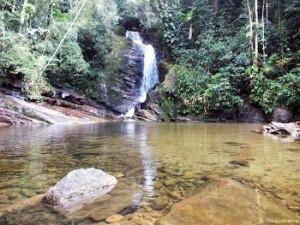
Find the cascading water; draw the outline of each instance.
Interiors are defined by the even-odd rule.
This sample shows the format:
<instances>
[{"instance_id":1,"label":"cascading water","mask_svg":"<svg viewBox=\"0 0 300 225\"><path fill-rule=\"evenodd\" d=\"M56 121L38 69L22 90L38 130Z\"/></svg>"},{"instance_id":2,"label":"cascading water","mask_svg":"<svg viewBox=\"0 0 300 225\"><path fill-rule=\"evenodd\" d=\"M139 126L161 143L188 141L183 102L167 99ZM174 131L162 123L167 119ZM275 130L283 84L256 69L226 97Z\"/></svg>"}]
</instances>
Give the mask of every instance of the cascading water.
<instances>
[{"instance_id":1,"label":"cascading water","mask_svg":"<svg viewBox=\"0 0 300 225\"><path fill-rule=\"evenodd\" d=\"M139 50L143 53L144 57L143 76L141 84L139 88L139 90L137 90L137 100L140 104L141 103L145 102L147 96L147 92L156 85L159 81L157 65L155 51L152 45L148 44L144 44L143 41L138 32L128 31L126 33L126 37L133 41L133 43L137 45ZM127 112L125 116L128 117L132 117L134 114L134 107Z\"/></svg>"}]
</instances>

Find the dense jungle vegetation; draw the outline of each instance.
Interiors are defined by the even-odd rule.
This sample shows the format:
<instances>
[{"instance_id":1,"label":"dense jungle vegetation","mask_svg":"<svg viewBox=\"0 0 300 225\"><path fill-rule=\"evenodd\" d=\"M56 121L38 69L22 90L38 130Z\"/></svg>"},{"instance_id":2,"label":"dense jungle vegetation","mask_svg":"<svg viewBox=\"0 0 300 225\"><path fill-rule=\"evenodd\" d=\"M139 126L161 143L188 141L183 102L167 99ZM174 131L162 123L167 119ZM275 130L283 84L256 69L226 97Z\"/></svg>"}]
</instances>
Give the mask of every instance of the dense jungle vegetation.
<instances>
[{"instance_id":1,"label":"dense jungle vegetation","mask_svg":"<svg viewBox=\"0 0 300 225\"><path fill-rule=\"evenodd\" d=\"M114 38L121 30L121 21L130 17L140 18L141 26L138 30L151 36L151 40L159 50L159 57L169 69L173 79L171 85L159 86L159 92L171 101L177 103L179 113L185 115L210 114L220 112L238 112L246 101L262 108L266 114L270 113L277 107L283 107L296 111L300 104L300 0L294 0L136 0L0 0L0 86L8 84L12 80L21 80L21 90L29 100L41 100L41 94L51 91L53 86L62 85L90 97L96 98L100 81L105 77L109 54L114 44Z\"/></svg>"}]
</instances>

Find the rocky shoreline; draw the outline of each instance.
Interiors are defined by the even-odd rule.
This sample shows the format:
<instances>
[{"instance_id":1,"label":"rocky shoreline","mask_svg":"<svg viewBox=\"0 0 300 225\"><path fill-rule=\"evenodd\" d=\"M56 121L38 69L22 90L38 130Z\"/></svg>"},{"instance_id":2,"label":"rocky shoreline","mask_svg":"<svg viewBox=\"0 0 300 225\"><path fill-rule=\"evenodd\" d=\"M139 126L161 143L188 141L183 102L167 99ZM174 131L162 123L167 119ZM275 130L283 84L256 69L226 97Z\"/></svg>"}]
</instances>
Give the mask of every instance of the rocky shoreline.
<instances>
[{"instance_id":1,"label":"rocky shoreline","mask_svg":"<svg viewBox=\"0 0 300 225\"><path fill-rule=\"evenodd\" d=\"M42 102L32 102L26 101L19 91L13 91L8 89L0 88L0 126L9 125L22 125L45 124L75 124L98 123L118 120L118 117L101 106L86 99L78 94L65 90L56 89L52 96L44 96Z\"/></svg>"}]
</instances>

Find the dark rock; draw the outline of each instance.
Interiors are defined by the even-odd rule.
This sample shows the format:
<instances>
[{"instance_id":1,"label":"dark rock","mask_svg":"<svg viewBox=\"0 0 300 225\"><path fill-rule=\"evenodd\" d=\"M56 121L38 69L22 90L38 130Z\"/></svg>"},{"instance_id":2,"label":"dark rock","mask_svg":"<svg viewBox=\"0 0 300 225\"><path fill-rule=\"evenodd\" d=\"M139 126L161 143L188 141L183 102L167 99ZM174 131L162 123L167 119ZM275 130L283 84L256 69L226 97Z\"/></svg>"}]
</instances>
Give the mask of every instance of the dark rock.
<instances>
[{"instance_id":1,"label":"dark rock","mask_svg":"<svg viewBox=\"0 0 300 225\"><path fill-rule=\"evenodd\" d=\"M157 221L154 225L180 225L184 224L193 225L205 225L209 224L218 225L231 225L235 224L244 225L266 224L273 220L280 220L279 224L284 225L291 224L286 220L300 221L300 218L286 208L272 200L267 198L258 190L253 190L246 187L236 181L229 179L217 179L210 184L206 190L201 193L183 200L181 202L174 204L170 212L165 216Z\"/></svg>"},{"instance_id":2,"label":"dark rock","mask_svg":"<svg viewBox=\"0 0 300 225\"><path fill-rule=\"evenodd\" d=\"M272 121L276 122L285 123L291 122L292 116L291 110L290 112L289 110L282 108L276 108L273 113L272 116Z\"/></svg>"},{"instance_id":3,"label":"dark rock","mask_svg":"<svg viewBox=\"0 0 300 225\"><path fill-rule=\"evenodd\" d=\"M262 110L256 107L252 106L249 102L245 100L244 103L245 101L244 107L241 111L239 115L239 122L250 123L264 123L266 120L262 111Z\"/></svg>"},{"instance_id":4,"label":"dark rock","mask_svg":"<svg viewBox=\"0 0 300 225\"><path fill-rule=\"evenodd\" d=\"M114 188L117 183L117 179L114 177L100 170L92 168L87 169L82 169L74 170L69 173L60 181L53 187L48 190L43 199L43 202L56 208L60 208L68 210L72 210L75 208L80 208L83 203L90 202L94 201L97 198L108 193Z\"/></svg>"},{"instance_id":5,"label":"dark rock","mask_svg":"<svg viewBox=\"0 0 300 225\"><path fill-rule=\"evenodd\" d=\"M129 110L133 108L137 105L138 101L137 97L139 88L141 84L143 76L143 62L144 56L138 45L134 43L132 43L124 37L115 37L114 46L109 58L109 62L107 68L107 74L104 81L100 86L99 97L104 104L111 109L116 112L120 114L126 114Z\"/></svg>"},{"instance_id":6,"label":"dark rock","mask_svg":"<svg viewBox=\"0 0 300 225\"><path fill-rule=\"evenodd\" d=\"M125 29L129 31L136 31L141 29L141 22L139 18L135 17L129 17L125 18L121 20L120 20L119 24L123 26L124 26Z\"/></svg>"},{"instance_id":7,"label":"dark rock","mask_svg":"<svg viewBox=\"0 0 300 225\"><path fill-rule=\"evenodd\" d=\"M166 75L169 73L169 64L164 61L160 61L158 65L159 79L160 83L164 82L165 80Z\"/></svg>"}]
</instances>

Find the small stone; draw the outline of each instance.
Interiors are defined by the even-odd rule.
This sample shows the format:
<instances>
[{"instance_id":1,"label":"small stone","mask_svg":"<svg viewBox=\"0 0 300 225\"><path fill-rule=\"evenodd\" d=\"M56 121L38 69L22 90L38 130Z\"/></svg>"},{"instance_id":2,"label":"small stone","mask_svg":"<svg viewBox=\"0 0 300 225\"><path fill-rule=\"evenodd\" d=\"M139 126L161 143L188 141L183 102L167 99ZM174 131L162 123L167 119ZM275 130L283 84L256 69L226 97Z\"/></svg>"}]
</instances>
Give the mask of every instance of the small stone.
<instances>
[{"instance_id":1,"label":"small stone","mask_svg":"<svg viewBox=\"0 0 300 225\"><path fill-rule=\"evenodd\" d=\"M160 189L163 185L160 181L156 181L154 185L154 186L156 189Z\"/></svg>"},{"instance_id":2,"label":"small stone","mask_svg":"<svg viewBox=\"0 0 300 225\"><path fill-rule=\"evenodd\" d=\"M20 193L21 195L28 198L33 196L37 194L33 191L29 190L21 190Z\"/></svg>"},{"instance_id":3,"label":"small stone","mask_svg":"<svg viewBox=\"0 0 300 225\"><path fill-rule=\"evenodd\" d=\"M180 199L182 197L180 191L172 191L170 194L171 197L175 199Z\"/></svg>"},{"instance_id":4,"label":"small stone","mask_svg":"<svg viewBox=\"0 0 300 225\"><path fill-rule=\"evenodd\" d=\"M108 223L115 223L120 221L124 219L125 218L121 215L119 214L116 214L112 215L105 219L107 220L104 220Z\"/></svg>"},{"instance_id":5,"label":"small stone","mask_svg":"<svg viewBox=\"0 0 300 225\"><path fill-rule=\"evenodd\" d=\"M165 208L168 204L168 198L167 196L163 196L161 197L160 197L155 200L154 201L152 207L155 210L160 210Z\"/></svg>"},{"instance_id":6,"label":"small stone","mask_svg":"<svg viewBox=\"0 0 300 225\"><path fill-rule=\"evenodd\" d=\"M172 178L168 178L164 181L163 181L165 185L165 186L170 187L175 185L176 184L176 180Z\"/></svg>"},{"instance_id":7,"label":"small stone","mask_svg":"<svg viewBox=\"0 0 300 225\"><path fill-rule=\"evenodd\" d=\"M118 173L116 174L115 175L116 178L121 178L125 176L123 173Z\"/></svg>"},{"instance_id":8,"label":"small stone","mask_svg":"<svg viewBox=\"0 0 300 225\"><path fill-rule=\"evenodd\" d=\"M198 179L199 177L199 175L193 172L186 172L183 177L185 179Z\"/></svg>"},{"instance_id":9,"label":"small stone","mask_svg":"<svg viewBox=\"0 0 300 225\"><path fill-rule=\"evenodd\" d=\"M163 216L163 214L161 212L157 211L152 210L154 211L150 212L150 216L152 216L154 218L159 218Z\"/></svg>"}]
</instances>

